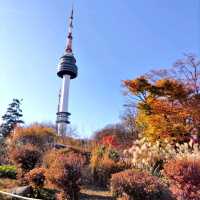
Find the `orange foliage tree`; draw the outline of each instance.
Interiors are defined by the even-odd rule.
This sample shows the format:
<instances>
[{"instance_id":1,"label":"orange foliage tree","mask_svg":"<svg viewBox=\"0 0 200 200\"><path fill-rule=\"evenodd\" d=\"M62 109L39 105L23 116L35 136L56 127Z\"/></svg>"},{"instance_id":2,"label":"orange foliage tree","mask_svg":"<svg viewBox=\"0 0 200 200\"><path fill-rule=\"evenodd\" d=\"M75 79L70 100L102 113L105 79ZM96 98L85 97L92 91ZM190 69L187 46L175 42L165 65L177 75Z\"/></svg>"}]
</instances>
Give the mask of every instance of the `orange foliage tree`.
<instances>
[{"instance_id":1,"label":"orange foliage tree","mask_svg":"<svg viewBox=\"0 0 200 200\"><path fill-rule=\"evenodd\" d=\"M181 142L188 141L192 135L198 135L200 131L200 63L195 56L187 55L185 59L177 61L173 67L167 70L152 71L144 76L131 80L125 80L124 85L129 95L137 98L136 108L137 106L136 124L140 132L152 142L165 139L175 142Z\"/></svg>"}]
</instances>

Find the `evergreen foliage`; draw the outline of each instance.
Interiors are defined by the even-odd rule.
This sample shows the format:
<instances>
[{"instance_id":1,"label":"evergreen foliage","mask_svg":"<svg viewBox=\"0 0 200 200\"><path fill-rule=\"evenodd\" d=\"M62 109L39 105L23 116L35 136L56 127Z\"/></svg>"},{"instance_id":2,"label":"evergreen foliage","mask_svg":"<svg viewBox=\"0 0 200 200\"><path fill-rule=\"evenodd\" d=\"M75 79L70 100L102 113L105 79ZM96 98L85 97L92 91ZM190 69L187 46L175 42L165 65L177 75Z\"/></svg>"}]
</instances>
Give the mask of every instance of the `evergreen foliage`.
<instances>
[{"instance_id":1,"label":"evergreen foliage","mask_svg":"<svg viewBox=\"0 0 200 200\"><path fill-rule=\"evenodd\" d=\"M23 100L13 99L12 103L10 103L7 109L6 114L5 113L2 117L2 121L3 121L1 125L0 126L0 137L4 137L4 138L10 135L14 129L17 125L18 124L23 124L24 122L25 121L21 120L22 116L23 116L22 111L20 107L21 105L21 101Z\"/></svg>"}]
</instances>

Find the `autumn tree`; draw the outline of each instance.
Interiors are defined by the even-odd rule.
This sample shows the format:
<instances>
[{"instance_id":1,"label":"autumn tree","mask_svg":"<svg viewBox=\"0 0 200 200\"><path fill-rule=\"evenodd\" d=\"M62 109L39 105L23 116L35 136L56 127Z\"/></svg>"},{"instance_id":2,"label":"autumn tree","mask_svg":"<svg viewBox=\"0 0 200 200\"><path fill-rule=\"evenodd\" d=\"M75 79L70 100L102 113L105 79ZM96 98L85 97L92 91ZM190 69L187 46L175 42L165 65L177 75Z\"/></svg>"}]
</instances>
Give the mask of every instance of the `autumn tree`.
<instances>
[{"instance_id":1,"label":"autumn tree","mask_svg":"<svg viewBox=\"0 0 200 200\"><path fill-rule=\"evenodd\" d=\"M5 137L9 136L14 129L17 125L18 124L23 124L24 122L25 121L21 120L22 116L23 116L21 108L20 109L21 104L21 100L15 99L12 100L14 101L10 104L9 105L7 109L6 114L2 116L2 121L3 121L0 127L0 135L1 137Z\"/></svg>"},{"instance_id":2,"label":"autumn tree","mask_svg":"<svg viewBox=\"0 0 200 200\"><path fill-rule=\"evenodd\" d=\"M112 124L108 125L101 129L95 132L93 136L94 140L100 143L105 144L109 144L110 142L110 145L116 148L122 148L126 147L127 149L127 145L132 145L132 140L133 142L134 137L129 131L124 124L120 123L116 124Z\"/></svg>"},{"instance_id":3,"label":"autumn tree","mask_svg":"<svg viewBox=\"0 0 200 200\"><path fill-rule=\"evenodd\" d=\"M153 141L166 139L172 141L181 142L189 140L193 134L198 135L200 130L200 80L200 62L195 56L187 54L185 58L176 62L173 67L167 70L155 70L151 72L133 80L125 80L124 85L127 90L129 95L137 99L136 102L137 113L136 120L137 127L143 136L146 136L149 140ZM132 103L130 107L131 109Z\"/></svg>"},{"instance_id":4,"label":"autumn tree","mask_svg":"<svg viewBox=\"0 0 200 200\"><path fill-rule=\"evenodd\" d=\"M133 139L137 139L138 137L138 132L136 124L136 110L132 108L136 108L135 107L133 104L130 108L130 105L123 105L125 106L125 110L123 114L121 116L121 123L122 123L125 128L126 126L126 131L128 134L129 138Z\"/></svg>"}]
</instances>

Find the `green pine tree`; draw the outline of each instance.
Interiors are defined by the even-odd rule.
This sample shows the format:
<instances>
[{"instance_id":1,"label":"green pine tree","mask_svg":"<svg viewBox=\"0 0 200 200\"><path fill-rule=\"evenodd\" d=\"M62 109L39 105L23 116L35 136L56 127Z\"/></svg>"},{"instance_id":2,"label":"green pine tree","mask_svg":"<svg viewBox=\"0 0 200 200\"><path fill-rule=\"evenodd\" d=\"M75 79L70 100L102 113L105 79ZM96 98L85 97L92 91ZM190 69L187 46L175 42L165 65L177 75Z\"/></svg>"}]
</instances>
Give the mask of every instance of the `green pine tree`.
<instances>
[{"instance_id":1,"label":"green pine tree","mask_svg":"<svg viewBox=\"0 0 200 200\"><path fill-rule=\"evenodd\" d=\"M0 137L4 137L4 138L10 135L13 131L17 124L23 124L24 122L25 121L21 120L22 116L23 116L22 111L20 107L21 105L21 101L23 100L13 99L13 102L10 104L9 105L7 109L6 114L2 116L2 124L0 126Z\"/></svg>"}]
</instances>

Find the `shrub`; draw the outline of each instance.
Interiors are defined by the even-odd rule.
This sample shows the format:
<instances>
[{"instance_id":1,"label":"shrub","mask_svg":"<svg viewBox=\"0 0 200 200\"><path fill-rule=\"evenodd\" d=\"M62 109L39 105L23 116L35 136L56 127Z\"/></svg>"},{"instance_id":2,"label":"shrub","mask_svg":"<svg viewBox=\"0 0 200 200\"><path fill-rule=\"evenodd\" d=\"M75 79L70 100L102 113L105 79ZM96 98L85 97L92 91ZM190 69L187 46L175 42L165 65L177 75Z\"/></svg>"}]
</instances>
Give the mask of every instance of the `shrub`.
<instances>
[{"instance_id":1,"label":"shrub","mask_svg":"<svg viewBox=\"0 0 200 200\"><path fill-rule=\"evenodd\" d=\"M111 174L124 170L120 162L119 161L119 153L115 150L101 145L97 145L93 148L90 162L90 166L92 171L94 183L99 186L106 188L109 185Z\"/></svg>"},{"instance_id":2,"label":"shrub","mask_svg":"<svg viewBox=\"0 0 200 200\"><path fill-rule=\"evenodd\" d=\"M55 131L51 128L42 125L36 124L34 124L30 126L25 128L17 128L15 131L15 132L11 138L11 143L14 144L31 144L38 147L39 149L44 150L50 146L53 143L56 136Z\"/></svg>"},{"instance_id":3,"label":"shrub","mask_svg":"<svg viewBox=\"0 0 200 200\"><path fill-rule=\"evenodd\" d=\"M180 159L171 160L164 165L164 173L167 177L169 180L170 184L170 188L172 192L177 198L179 200L185 199L189 199L200 200L200 159L196 160L192 158L185 159L178 158Z\"/></svg>"},{"instance_id":4,"label":"shrub","mask_svg":"<svg viewBox=\"0 0 200 200\"><path fill-rule=\"evenodd\" d=\"M85 160L84 159L81 155L72 153L67 156L63 156L63 155L58 156L47 171L46 176L48 180L54 187L54 188L62 190L64 193L66 198L69 199L78 200L79 192L80 188L79 187L81 176L81 168L83 165Z\"/></svg>"},{"instance_id":5,"label":"shrub","mask_svg":"<svg viewBox=\"0 0 200 200\"><path fill-rule=\"evenodd\" d=\"M60 155L65 155L61 152L63 152L63 150L57 150L53 149L53 150L46 151L44 155L43 156L43 166L48 169L49 168L50 168L52 164Z\"/></svg>"},{"instance_id":6,"label":"shrub","mask_svg":"<svg viewBox=\"0 0 200 200\"><path fill-rule=\"evenodd\" d=\"M31 198L43 199L48 200L54 200L56 199L56 195L57 191L51 189L43 188L34 188L33 193L31 196Z\"/></svg>"},{"instance_id":7,"label":"shrub","mask_svg":"<svg viewBox=\"0 0 200 200\"><path fill-rule=\"evenodd\" d=\"M6 165L2 165L4 166L0 166L0 178L8 178L15 179L16 177L16 167L14 166Z\"/></svg>"},{"instance_id":8,"label":"shrub","mask_svg":"<svg viewBox=\"0 0 200 200\"><path fill-rule=\"evenodd\" d=\"M93 175L94 177L94 181L97 185L105 188L109 186L111 175L118 172L123 170L123 165L119 164L121 163L116 163L116 162L108 158L104 158L106 159L101 160L98 164Z\"/></svg>"},{"instance_id":9,"label":"shrub","mask_svg":"<svg viewBox=\"0 0 200 200\"><path fill-rule=\"evenodd\" d=\"M110 149L109 151L109 155L108 155L110 159L116 162L118 162L120 158L120 156L118 152L119 151L113 150L115 149Z\"/></svg>"},{"instance_id":10,"label":"shrub","mask_svg":"<svg viewBox=\"0 0 200 200\"><path fill-rule=\"evenodd\" d=\"M30 184L34 187L38 187L42 188L44 185L46 176L45 178L45 175L46 169L42 167L38 168L36 168L31 170L31 171L26 174L26 178Z\"/></svg>"},{"instance_id":11,"label":"shrub","mask_svg":"<svg viewBox=\"0 0 200 200\"><path fill-rule=\"evenodd\" d=\"M93 185L94 181L94 179L92 171L89 165L85 165L85 166L81 168L81 185Z\"/></svg>"},{"instance_id":12,"label":"shrub","mask_svg":"<svg viewBox=\"0 0 200 200\"><path fill-rule=\"evenodd\" d=\"M0 165L4 165L9 163L8 160L7 149L7 145L5 144L5 140L0 137Z\"/></svg>"},{"instance_id":13,"label":"shrub","mask_svg":"<svg viewBox=\"0 0 200 200\"><path fill-rule=\"evenodd\" d=\"M28 145L23 145L12 149L10 153L11 160L20 168L21 168L23 174L33 169L36 165L40 163L41 159L41 153L38 149L38 148L30 144L26 144Z\"/></svg>"},{"instance_id":14,"label":"shrub","mask_svg":"<svg viewBox=\"0 0 200 200\"><path fill-rule=\"evenodd\" d=\"M85 162L89 163L89 157L88 159L89 155L88 156L87 152L83 152L79 150L71 148L66 148L64 149L53 149L46 151L44 155L43 156L43 163L44 167L49 168L50 168L51 164L55 161L57 157L62 156L67 156L71 154L79 155L83 157Z\"/></svg>"},{"instance_id":15,"label":"shrub","mask_svg":"<svg viewBox=\"0 0 200 200\"><path fill-rule=\"evenodd\" d=\"M65 200L65 196L64 192L60 192L56 194L56 200Z\"/></svg>"},{"instance_id":16,"label":"shrub","mask_svg":"<svg viewBox=\"0 0 200 200\"><path fill-rule=\"evenodd\" d=\"M117 150L113 149L109 147L104 146L96 144L93 148L91 154L90 164L91 168L95 168L101 160L105 159L106 158L110 159L116 162L118 162L120 157L120 156Z\"/></svg>"},{"instance_id":17,"label":"shrub","mask_svg":"<svg viewBox=\"0 0 200 200\"><path fill-rule=\"evenodd\" d=\"M125 170L125 171L118 173L112 175L111 182L111 190L113 194L117 197L121 197L122 199L137 200L144 200L142 199L149 200L168 200L172 199L166 187L163 183L160 182L158 178L148 174L149 173L130 170Z\"/></svg>"},{"instance_id":18,"label":"shrub","mask_svg":"<svg viewBox=\"0 0 200 200\"><path fill-rule=\"evenodd\" d=\"M105 153L105 148L99 145L95 145L93 149L92 150L91 154L90 165L92 172L93 173L95 173L95 171L100 161L103 157Z\"/></svg>"}]
</instances>

